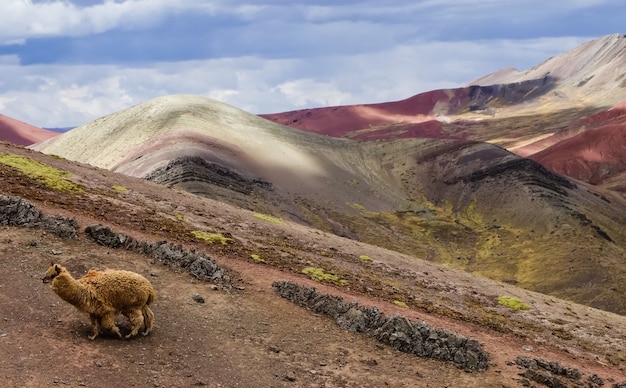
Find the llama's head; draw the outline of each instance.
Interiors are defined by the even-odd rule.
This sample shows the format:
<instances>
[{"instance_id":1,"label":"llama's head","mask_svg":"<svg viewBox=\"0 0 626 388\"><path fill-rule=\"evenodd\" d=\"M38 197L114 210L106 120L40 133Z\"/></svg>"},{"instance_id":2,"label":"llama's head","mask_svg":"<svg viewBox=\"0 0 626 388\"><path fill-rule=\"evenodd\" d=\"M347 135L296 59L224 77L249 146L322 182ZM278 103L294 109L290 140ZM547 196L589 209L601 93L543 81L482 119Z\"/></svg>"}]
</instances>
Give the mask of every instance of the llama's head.
<instances>
[{"instance_id":1,"label":"llama's head","mask_svg":"<svg viewBox=\"0 0 626 388\"><path fill-rule=\"evenodd\" d=\"M52 282L53 279L61 273L64 269L63 267L58 264L51 262L51 264L47 271L46 271L45 275L42 279L43 282L46 283Z\"/></svg>"}]
</instances>

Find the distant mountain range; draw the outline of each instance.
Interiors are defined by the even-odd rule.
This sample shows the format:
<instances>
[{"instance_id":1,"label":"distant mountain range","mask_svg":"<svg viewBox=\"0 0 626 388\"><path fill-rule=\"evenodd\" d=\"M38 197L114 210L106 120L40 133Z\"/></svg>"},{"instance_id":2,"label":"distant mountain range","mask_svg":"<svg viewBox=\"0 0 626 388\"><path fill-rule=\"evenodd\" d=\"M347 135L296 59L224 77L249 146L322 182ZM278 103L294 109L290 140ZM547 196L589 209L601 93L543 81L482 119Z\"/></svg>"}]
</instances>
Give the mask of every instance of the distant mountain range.
<instances>
[{"instance_id":1,"label":"distant mountain range","mask_svg":"<svg viewBox=\"0 0 626 388\"><path fill-rule=\"evenodd\" d=\"M521 156L530 157L559 173L596 184L606 183L620 191L626 184L623 174L626 158L622 145L626 130L624 112L626 100L626 36L614 34L586 43L567 53L551 58L527 71L522 72L509 68L477 79L461 88L429 91L398 102L309 109L260 116L281 124L325 135L365 140L415 137L477 140L499 145ZM566 140L567 144L560 146L556 144Z\"/></svg>"},{"instance_id":2,"label":"distant mountain range","mask_svg":"<svg viewBox=\"0 0 626 388\"><path fill-rule=\"evenodd\" d=\"M57 128L42 128L46 130L60 133L64 133L76 127L59 127Z\"/></svg>"}]
</instances>

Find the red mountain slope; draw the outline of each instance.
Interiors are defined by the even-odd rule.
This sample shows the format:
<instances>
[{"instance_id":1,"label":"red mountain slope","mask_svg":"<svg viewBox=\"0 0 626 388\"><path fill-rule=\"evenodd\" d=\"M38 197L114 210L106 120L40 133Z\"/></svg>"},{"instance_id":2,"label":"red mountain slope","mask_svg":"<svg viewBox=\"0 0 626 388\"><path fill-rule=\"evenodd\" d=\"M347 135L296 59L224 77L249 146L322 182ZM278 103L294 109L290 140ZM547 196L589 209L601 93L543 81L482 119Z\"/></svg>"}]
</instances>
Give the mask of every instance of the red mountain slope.
<instances>
[{"instance_id":1,"label":"red mountain slope","mask_svg":"<svg viewBox=\"0 0 626 388\"><path fill-rule=\"evenodd\" d=\"M365 138L369 139L390 137L390 131L395 130L396 137L407 137L409 133L416 135L411 137L447 137L441 130L441 124L433 115L433 111L438 104L444 104L453 106L458 105L463 98L464 91L460 89L452 92L439 90L423 93L401 101L375 104L356 105L309 109L281 113L260 115L262 117L281 124L315 133L338 137ZM377 131L390 124L397 124L396 128Z\"/></svg>"},{"instance_id":2,"label":"red mountain slope","mask_svg":"<svg viewBox=\"0 0 626 388\"><path fill-rule=\"evenodd\" d=\"M552 90L554 86L554 79L549 76L537 78L510 85L471 86L453 89L442 89L422 93L400 101L373 104L328 107L260 115L262 117L275 122L295 128L330 136L372 140L377 139L404 138L460 138L454 131L443 131L443 123L451 119L445 116L474 112L488 116L497 107L512 105L537 98Z\"/></svg>"},{"instance_id":3,"label":"red mountain slope","mask_svg":"<svg viewBox=\"0 0 626 388\"><path fill-rule=\"evenodd\" d=\"M59 135L59 133L39 128L4 115L0 114L0 141L6 141L21 146L25 146L40 142Z\"/></svg>"},{"instance_id":4,"label":"red mountain slope","mask_svg":"<svg viewBox=\"0 0 626 388\"><path fill-rule=\"evenodd\" d=\"M601 184L607 179L626 170L626 100L611 109L597 113L580 120L558 133L542 141L544 150L531 155L530 158L540 163L555 172L595 184Z\"/></svg>"}]
</instances>

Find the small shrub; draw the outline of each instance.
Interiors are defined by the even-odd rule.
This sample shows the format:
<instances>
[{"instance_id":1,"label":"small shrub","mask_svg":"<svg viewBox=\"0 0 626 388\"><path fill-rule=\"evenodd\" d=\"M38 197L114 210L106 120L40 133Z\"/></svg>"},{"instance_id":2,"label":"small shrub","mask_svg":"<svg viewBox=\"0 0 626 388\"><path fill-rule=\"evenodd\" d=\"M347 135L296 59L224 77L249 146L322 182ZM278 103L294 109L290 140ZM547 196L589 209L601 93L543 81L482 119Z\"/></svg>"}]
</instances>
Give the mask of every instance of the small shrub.
<instances>
[{"instance_id":1,"label":"small shrub","mask_svg":"<svg viewBox=\"0 0 626 388\"><path fill-rule=\"evenodd\" d=\"M508 308L512 310L518 311L521 310L527 310L531 308L531 306L513 297L507 296L500 296L498 299L498 304L499 304Z\"/></svg>"},{"instance_id":2,"label":"small shrub","mask_svg":"<svg viewBox=\"0 0 626 388\"><path fill-rule=\"evenodd\" d=\"M191 234L198 239L202 240L210 244L216 243L220 243L223 245L227 245L232 239L224 236L224 235L217 233L210 233L202 231L192 231Z\"/></svg>"},{"instance_id":3,"label":"small shrub","mask_svg":"<svg viewBox=\"0 0 626 388\"><path fill-rule=\"evenodd\" d=\"M266 263L266 260L261 257L260 256L256 254L253 254L250 256L255 262L260 263Z\"/></svg>"},{"instance_id":4,"label":"small shrub","mask_svg":"<svg viewBox=\"0 0 626 388\"><path fill-rule=\"evenodd\" d=\"M254 213L254 217L271 223L277 224L281 224L284 222L278 218L269 215L258 213Z\"/></svg>"},{"instance_id":5,"label":"small shrub","mask_svg":"<svg viewBox=\"0 0 626 388\"><path fill-rule=\"evenodd\" d=\"M347 281L343 279L336 275L330 274L325 272L323 268L311 267L306 267L301 271L305 274L309 276L312 280L323 283L328 282L334 283L334 284L343 286L347 285Z\"/></svg>"}]
</instances>

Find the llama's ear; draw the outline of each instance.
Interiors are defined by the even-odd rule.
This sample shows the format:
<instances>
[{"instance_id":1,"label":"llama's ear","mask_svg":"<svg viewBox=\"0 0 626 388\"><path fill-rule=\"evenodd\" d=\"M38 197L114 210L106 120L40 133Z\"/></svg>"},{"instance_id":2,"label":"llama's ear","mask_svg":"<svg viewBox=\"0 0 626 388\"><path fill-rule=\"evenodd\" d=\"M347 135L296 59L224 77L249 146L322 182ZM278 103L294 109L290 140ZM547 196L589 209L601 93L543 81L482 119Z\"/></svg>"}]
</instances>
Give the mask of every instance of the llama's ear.
<instances>
[{"instance_id":1,"label":"llama's ear","mask_svg":"<svg viewBox=\"0 0 626 388\"><path fill-rule=\"evenodd\" d=\"M54 268L56 273L59 274L61 272L61 268L58 264L54 264Z\"/></svg>"}]
</instances>

